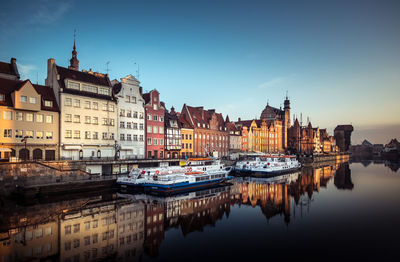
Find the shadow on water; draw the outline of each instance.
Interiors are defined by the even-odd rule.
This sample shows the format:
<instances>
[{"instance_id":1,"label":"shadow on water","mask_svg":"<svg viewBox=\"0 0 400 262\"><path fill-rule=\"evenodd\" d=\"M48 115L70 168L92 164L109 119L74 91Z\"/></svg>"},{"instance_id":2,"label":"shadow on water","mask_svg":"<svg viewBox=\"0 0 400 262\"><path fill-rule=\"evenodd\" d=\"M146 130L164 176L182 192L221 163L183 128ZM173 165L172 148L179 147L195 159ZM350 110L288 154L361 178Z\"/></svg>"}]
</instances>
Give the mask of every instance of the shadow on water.
<instances>
[{"instance_id":1,"label":"shadow on water","mask_svg":"<svg viewBox=\"0 0 400 262\"><path fill-rule=\"evenodd\" d=\"M116 261L169 260L179 260L179 251L183 259L189 250L164 251L163 246L178 245L178 241L183 244L190 239L195 245L197 237L203 239L210 233L209 229L225 229L223 239L229 238L230 233L233 238L239 237L251 241L247 232L229 226L229 221L234 222L239 213L244 220L252 221L254 216L262 216L265 222L261 227L268 225L272 233L277 229L276 223L283 223L288 227L291 223L292 218L296 217L295 227L301 217L297 212L310 208L310 201L315 201L314 194L333 186L336 191L352 191L356 186L352 180L352 172L348 163L314 168L303 168L301 172L270 178L236 177L232 184L210 189L166 197L153 196L142 194L126 194L110 191L54 197L26 203L7 203L0 213L0 247L1 261L39 260L68 262L77 261L111 260ZM193 255L192 260L202 260L212 255L203 252L200 256ZM208 239L210 245L216 244L217 239ZM232 260L245 259L240 255ZM259 238L254 246L260 245ZM224 257L221 253L215 257ZM259 210L255 215L252 210ZM282 241L277 236L276 241Z\"/></svg>"}]
</instances>

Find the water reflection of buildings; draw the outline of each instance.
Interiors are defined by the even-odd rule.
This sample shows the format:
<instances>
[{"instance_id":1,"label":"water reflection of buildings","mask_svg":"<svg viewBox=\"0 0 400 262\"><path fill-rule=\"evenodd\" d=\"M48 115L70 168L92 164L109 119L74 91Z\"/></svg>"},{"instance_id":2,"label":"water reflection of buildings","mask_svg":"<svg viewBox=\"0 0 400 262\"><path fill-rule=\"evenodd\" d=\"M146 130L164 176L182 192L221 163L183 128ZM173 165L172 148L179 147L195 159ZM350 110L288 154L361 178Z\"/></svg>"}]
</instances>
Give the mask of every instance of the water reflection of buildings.
<instances>
[{"instance_id":1,"label":"water reflection of buildings","mask_svg":"<svg viewBox=\"0 0 400 262\"><path fill-rule=\"evenodd\" d=\"M349 164L328 166L317 168L303 168L301 175L287 175L271 179L251 178L236 179L231 186L220 187L169 197L160 197L144 195L126 195L108 194L54 203L40 204L27 207L12 207L7 214L0 215L0 261L40 260L59 261L65 262L103 260L128 261L140 261L143 254L153 257L157 256L166 231L170 228L180 229L184 235L203 230L207 226L215 226L217 221L229 216L233 205L246 205L259 208L267 219L280 215L288 225L296 206L302 206L307 200L311 200L315 191L319 192L321 187L327 187L329 181L334 179L334 185L339 189L353 189Z\"/></svg>"}]
</instances>

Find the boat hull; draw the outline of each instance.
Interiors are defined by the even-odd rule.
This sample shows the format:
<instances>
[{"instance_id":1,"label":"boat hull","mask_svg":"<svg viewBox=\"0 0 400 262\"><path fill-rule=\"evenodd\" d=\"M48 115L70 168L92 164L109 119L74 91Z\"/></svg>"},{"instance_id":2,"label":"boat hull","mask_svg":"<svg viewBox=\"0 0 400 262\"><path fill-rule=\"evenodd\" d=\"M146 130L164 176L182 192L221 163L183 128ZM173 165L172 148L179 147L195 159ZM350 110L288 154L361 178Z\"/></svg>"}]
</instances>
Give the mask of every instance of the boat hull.
<instances>
[{"instance_id":1,"label":"boat hull","mask_svg":"<svg viewBox=\"0 0 400 262\"><path fill-rule=\"evenodd\" d=\"M234 169L235 174L241 176L248 176L246 175L258 176L262 177L269 176L274 176L282 174L286 174L295 172L301 169L301 167L297 167L295 168L291 168L279 170L267 170L263 171L259 170L241 169L237 168Z\"/></svg>"}]
</instances>

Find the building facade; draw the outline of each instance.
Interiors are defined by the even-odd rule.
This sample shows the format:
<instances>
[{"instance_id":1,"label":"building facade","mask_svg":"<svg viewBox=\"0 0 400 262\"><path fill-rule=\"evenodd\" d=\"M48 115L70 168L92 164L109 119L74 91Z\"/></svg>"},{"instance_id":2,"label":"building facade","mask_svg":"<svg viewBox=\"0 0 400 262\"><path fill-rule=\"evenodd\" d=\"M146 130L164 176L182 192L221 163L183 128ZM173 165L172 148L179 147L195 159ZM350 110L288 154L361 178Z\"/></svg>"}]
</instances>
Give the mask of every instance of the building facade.
<instances>
[{"instance_id":1,"label":"building facade","mask_svg":"<svg viewBox=\"0 0 400 262\"><path fill-rule=\"evenodd\" d=\"M113 158L116 156L117 136L117 104L112 92L112 85L107 75L85 70L79 71L79 62L76 55L75 44L74 45L70 67L66 68L56 65L54 59L49 59L48 62L46 85L53 89L61 111L59 125L60 135L59 146L61 159L68 159L72 160L83 159Z\"/></svg>"},{"instance_id":2,"label":"building facade","mask_svg":"<svg viewBox=\"0 0 400 262\"><path fill-rule=\"evenodd\" d=\"M182 144L181 143L181 122L180 124L179 118L176 112L175 111L174 107L172 107L170 112L166 111L164 120L165 126L164 124L165 132L165 157L168 158L179 158Z\"/></svg>"},{"instance_id":3,"label":"building facade","mask_svg":"<svg viewBox=\"0 0 400 262\"><path fill-rule=\"evenodd\" d=\"M143 159L145 156L144 148L145 150L145 121L144 117L145 113L144 108L144 100L142 97L140 90L139 82L133 75L129 75L124 78L121 78L121 82L114 80L113 83L113 90L118 102L118 131L117 142L119 150L119 159L134 159L138 158Z\"/></svg>"},{"instance_id":4,"label":"building facade","mask_svg":"<svg viewBox=\"0 0 400 262\"><path fill-rule=\"evenodd\" d=\"M148 93L142 94L145 101L144 109L145 107L145 113L146 121L145 119L146 147L146 158L164 158L164 125L165 105L160 101L159 97L159 93L157 90L153 90Z\"/></svg>"},{"instance_id":5,"label":"building facade","mask_svg":"<svg viewBox=\"0 0 400 262\"><path fill-rule=\"evenodd\" d=\"M59 108L54 93L49 87L33 84L28 80L23 81L0 78L0 136L1 140L0 149L0 159L5 159L10 160L14 157L18 160L54 160L58 158L58 146L59 134L58 130L59 112Z\"/></svg>"},{"instance_id":6,"label":"building facade","mask_svg":"<svg viewBox=\"0 0 400 262\"><path fill-rule=\"evenodd\" d=\"M179 119L181 127L181 144L182 142L181 149L181 158L186 158L193 157L194 147L194 130L190 125L182 116L183 115L179 115Z\"/></svg>"},{"instance_id":7,"label":"building facade","mask_svg":"<svg viewBox=\"0 0 400 262\"><path fill-rule=\"evenodd\" d=\"M203 157L211 155L219 157L224 157L228 155L229 147L229 134L226 128L224 120L221 113L216 113L214 109L206 110L202 107L192 107L185 104L184 105L181 112L182 117L194 130L194 156L203 156Z\"/></svg>"}]
</instances>

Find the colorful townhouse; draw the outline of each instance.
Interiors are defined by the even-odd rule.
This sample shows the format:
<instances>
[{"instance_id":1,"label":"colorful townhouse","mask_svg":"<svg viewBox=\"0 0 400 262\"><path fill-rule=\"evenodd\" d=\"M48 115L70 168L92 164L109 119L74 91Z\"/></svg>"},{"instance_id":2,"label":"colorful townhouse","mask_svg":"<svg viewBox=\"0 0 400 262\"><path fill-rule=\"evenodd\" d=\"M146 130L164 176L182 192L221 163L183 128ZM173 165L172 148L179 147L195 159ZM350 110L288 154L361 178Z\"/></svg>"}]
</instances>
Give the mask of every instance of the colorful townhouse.
<instances>
[{"instance_id":1,"label":"colorful townhouse","mask_svg":"<svg viewBox=\"0 0 400 262\"><path fill-rule=\"evenodd\" d=\"M179 118L179 119L181 127L181 158L186 158L193 157L194 155L194 130L191 126L181 114L180 113Z\"/></svg>"},{"instance_id":2,"label":"colorful townhouse","mask_svg":"<svg viewBox=\"0 0 400 262\"><path fill-rule=\"evenodd\" d=\"M112 86L107 74L98 73L91 70L87 71L85 70L79 71L79 63L77 56L76 48L74 43L70 65L68 68L63 67L56 64L53 58L48 59L46 85L50 87L54 92L61 112L59 124L60 136L59 144L60 158L68 160L91 159L107 158L112 160L117 154L117 142L116 137L118 133L117 124L117 102L112 92ZM101 165L96 168L100 169Z\"/></svg>"},{"instance_id":3,"label":"colorful townhouse","mask_svg":"<svg viewBox=\"0 0 400 262\"><path fill-rule=\"evenodd\" d=\"M146 157L156 159L165 157L164 153L165 149L164 144L164 125L165 107L164 103L160 101L159 94L158 90L153 90L148 93L142 94L145 102L144 109L145 107L145 125Z\"/></svg>"},{"instance_id":4,"label":"colorful townhouse","mask_svg":"<svg viewBox=\"0 0 400 262\"><path fill-rule=\"evenodd\" d=\"M174 107L172 107L169 113L166 109L164 121L165 125L164 124L165 136L165 157L168 158L179 158L181 154L180 153L182 144L181 143L181 126L178 115L175 111Z\"/></svg>"},{"instance_id":5,"label":"colorful townhouse","mask_svg":"<svg viewBox=\"0 0 400 262\"><path fill-rule=\"evenodd\" d=\"M200 156L204 157L212 155L219 157L223 157L228 156L229 146L229 134L226 128L224 120L221 113L217 113L214 109L206 110L202 107L192 107L184 104L181 113L182 117L194 130L194 156Z\"/></svg>"}]
</instances>

